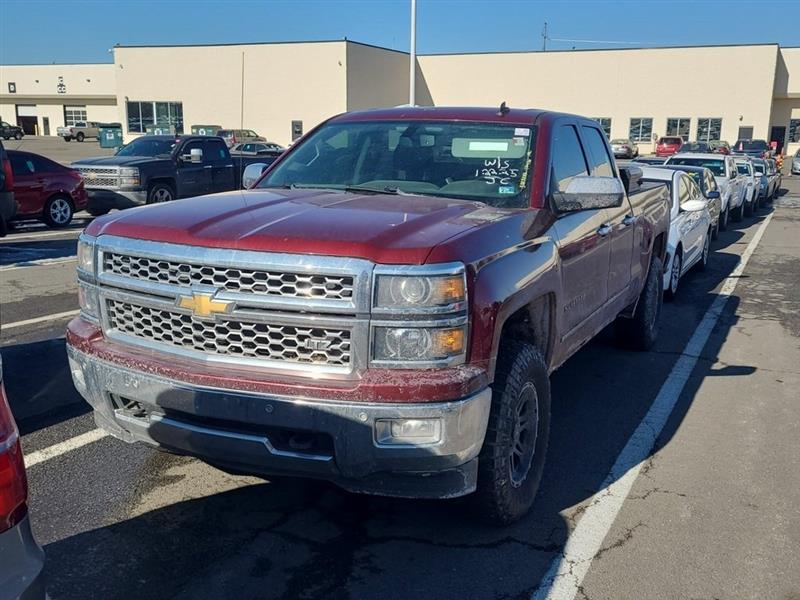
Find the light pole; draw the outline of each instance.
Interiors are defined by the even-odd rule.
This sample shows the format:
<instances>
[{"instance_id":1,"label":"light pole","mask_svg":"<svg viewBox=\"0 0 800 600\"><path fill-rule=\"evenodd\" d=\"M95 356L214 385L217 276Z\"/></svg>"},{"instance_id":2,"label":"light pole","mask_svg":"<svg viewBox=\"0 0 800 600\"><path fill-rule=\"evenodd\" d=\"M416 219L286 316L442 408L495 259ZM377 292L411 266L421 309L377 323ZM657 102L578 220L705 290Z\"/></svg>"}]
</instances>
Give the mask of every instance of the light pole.
<instances>
[{"instance_id":1,"label":"light pole","mask_svg":"<svg viewBox=\"0 0 800 600\"><path fill-rule=\"evenodd\" d=\"M415 106L415 98L416 52L416 0L411 0L411 26L410 41L409 94L409 103L411 106Z\"/></svg>"}]
</instances>

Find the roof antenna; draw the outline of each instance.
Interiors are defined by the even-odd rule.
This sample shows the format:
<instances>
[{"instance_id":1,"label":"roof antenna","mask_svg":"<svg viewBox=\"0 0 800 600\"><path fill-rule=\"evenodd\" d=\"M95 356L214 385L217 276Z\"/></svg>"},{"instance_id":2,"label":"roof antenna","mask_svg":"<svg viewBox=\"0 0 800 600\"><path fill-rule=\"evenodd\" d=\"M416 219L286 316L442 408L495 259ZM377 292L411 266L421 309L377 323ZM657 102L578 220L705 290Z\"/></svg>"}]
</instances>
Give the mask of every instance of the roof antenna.
<instances>
[{"instance_id":1,"label":"roof antenna","mask_svg":"<svg viewBox=\"0 0 800 600\"><path fill-rule=\"evenodd\" d=\"M498 114L501 116L505 116L510 110L507 106L505 101L503 101L500 106Z\"/></svg>"}]
</instances>

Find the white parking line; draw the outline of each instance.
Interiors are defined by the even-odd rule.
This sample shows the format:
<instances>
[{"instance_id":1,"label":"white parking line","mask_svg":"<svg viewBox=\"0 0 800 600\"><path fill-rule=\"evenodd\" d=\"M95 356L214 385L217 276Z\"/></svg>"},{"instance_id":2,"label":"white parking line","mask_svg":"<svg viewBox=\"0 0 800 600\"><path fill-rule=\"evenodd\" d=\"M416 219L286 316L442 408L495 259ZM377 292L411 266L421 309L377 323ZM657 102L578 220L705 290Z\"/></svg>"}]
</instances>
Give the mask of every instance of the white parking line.
<instances>
[{"instance_id":1,"label":"white parking line","mask_svg":"<svg viewBox=\"0 0 800 600\"><path fill-rule=\"evenodd\" d=\"M533 596L533 600L573 600L625 501L645 461L650 455L657 439L679 398L713 329L721 315L749 259L758 245L774 213L770 213L762 223L743 253L737 266L724 281L720 291L685 347L648 411L617 458L599 491L593 496L578 523L570 535L562 552L554 560Z\"/></svg>"},{"instance_id":2,"label":"white parking line","mask_svg":"<svg viewBox=\"0 0 800 600\"><path fill-rule=\"evenodd\" d=\"M65 318L75 316L79 314L79 310L75 310L67 311L24 320L5 324L0 326L0 331L4 331L29 325Z\"/></svg>"},{"instance_id":3,"label":"white parking line","mask_svg":"<svg viewBox=\"0 0 800 600\"><path fill-rule=\"evenodd\" d=\"M13 233L10 235L0 240L0 244L12 244L21 241L27 241L45 238L56 237L62 236L66 239L76 238L81 234L81 230L77 229L76 230L56 231L57 232L47 231L40 232L34 231L21 233L17 235Z\"/></svg>"},{"instance_id":4,"label":"white parking line","mask_svg":"<svg viewBox=\"0 0 800 600\"><path fill-rule=\"evenodd\" d=\"M84 446L100 440L108 436L107 433L99 429L94 429L87 432L40 450L31 453L25 456L25 464L26 468L30 468L36 465Z\"/></svg>"},{"instance_id":5,"label":"white parking line","mask_svg":"<svg viewBox=\"0 0 800 600\"><path fill-rule=\"evenodd\" d=\"M77 256L71 256L65 257L43 259L39 259L14 263L0 267L0 272L28 268L34 266L52 265L77 261Z\"/></svg>"}]
</instances>

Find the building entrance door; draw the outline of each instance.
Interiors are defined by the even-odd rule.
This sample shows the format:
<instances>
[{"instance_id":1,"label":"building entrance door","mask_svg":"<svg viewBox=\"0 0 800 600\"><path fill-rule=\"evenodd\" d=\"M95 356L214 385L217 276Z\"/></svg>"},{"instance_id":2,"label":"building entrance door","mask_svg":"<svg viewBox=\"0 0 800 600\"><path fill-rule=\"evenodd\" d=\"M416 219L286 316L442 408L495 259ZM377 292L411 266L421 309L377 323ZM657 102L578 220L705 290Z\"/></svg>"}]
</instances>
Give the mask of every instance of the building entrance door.
<instances>
[{"instance_id":1,"label":"building entrance door","mask_svg":"<svg viewBox=\"0 0 800 600\"><path fill-rule=\"evenodd\" d=\"M25 135L37 135L37 109L36 105L16 105L17 125L22 128Z\"/></svg>"},{"instance_id":2,"label":"building entrance door","mask_svg":"<svg viewBox=\"0 0 800 600\"><path fill-rule=\"evenodd\" d=\"M784 146L786 134L786 127L776 126L771 127L770 142L777 142L776 153L781 154Z\"/></svg>"}]
</instances>

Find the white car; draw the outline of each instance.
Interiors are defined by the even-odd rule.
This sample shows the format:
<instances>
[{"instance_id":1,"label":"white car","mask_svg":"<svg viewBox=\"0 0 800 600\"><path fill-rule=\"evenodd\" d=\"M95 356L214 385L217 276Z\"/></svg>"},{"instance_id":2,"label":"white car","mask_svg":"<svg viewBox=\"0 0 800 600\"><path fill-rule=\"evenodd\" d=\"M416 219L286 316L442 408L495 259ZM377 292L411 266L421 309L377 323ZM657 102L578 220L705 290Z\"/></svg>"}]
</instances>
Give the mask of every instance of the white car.
<instances>
[{"instance_id":1,"label":"white car","mask_svg":"<svg viewBox=\"0 0 800 600\"><path fill-rule=\"evenodd\" d=\"M712 221L709 209L709 202L691 177L686 172L656 167L642 167L642 181L665 183L669 189L671 200L671 221L667 243L667 252L664 266L663 285L667 299L672 299L677 292L680 278L696 265L701 269L705 269L709 258Z\"/></svg>"},{"instance_id":2,"label":"white car","mask_svg":"<svg viewBox=\"0 0 800 600\"><path fill-rule=\"evenodd\" d=\"M739 174L745 179L746 185L744 212L747 216L752 215L758 206L759 189L761 176L756 173L752 160L748 157L740 156L736 156L735 161Z\"/></svg>"},{"instance_id":3,"label":"white car","mask_svg":"<svg viewBox=\"0 0 800 600\"><path fill-rule=\"evenodd\" d=\"M741 221L744 216L746 187L745 177L740 176L733 156L709 153L687 153L673 156L666 161L665 165L674 164L701 166L711 170L719 187L722 201L722 213L720 219L720 229L725 230L731 217L737 221Z\"/></svg>"}]
</instances>

